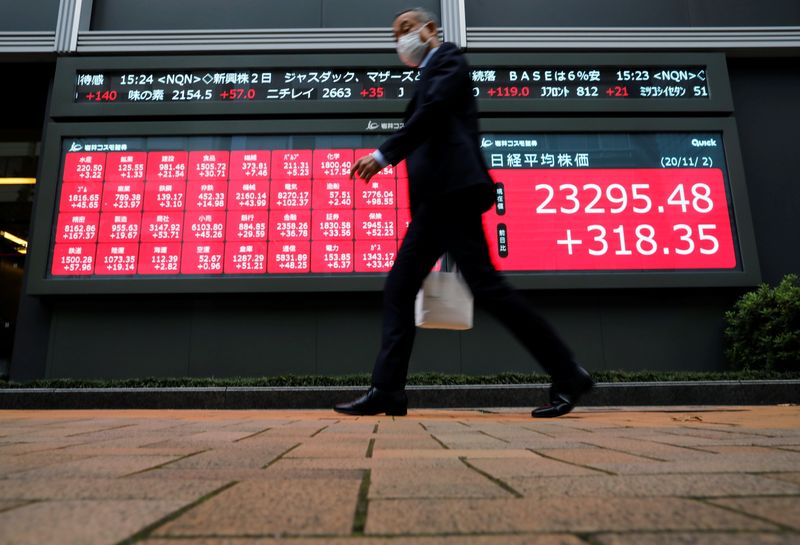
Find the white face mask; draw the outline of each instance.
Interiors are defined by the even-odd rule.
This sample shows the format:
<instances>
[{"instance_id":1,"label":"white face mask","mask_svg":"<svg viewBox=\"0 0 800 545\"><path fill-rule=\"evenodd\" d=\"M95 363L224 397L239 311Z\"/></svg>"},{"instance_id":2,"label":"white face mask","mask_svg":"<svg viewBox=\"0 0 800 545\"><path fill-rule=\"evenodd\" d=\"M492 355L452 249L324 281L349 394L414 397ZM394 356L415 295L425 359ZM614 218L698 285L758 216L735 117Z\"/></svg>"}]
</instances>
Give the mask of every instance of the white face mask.
<instances>
[{"instance_id":1,"label":"white face mask","mask_svg":"<svg viewBox=\"0 0 800 545\"><path fill-rule=\"evenodd\" d=\"M428 48L431 38L424 42L421 41L420 36L421 31L425 24L418 28L409 32L398 39L396 47L398 55L403 63L414 68L418 67L424 58Z\"/></svg>"}]
</instances>

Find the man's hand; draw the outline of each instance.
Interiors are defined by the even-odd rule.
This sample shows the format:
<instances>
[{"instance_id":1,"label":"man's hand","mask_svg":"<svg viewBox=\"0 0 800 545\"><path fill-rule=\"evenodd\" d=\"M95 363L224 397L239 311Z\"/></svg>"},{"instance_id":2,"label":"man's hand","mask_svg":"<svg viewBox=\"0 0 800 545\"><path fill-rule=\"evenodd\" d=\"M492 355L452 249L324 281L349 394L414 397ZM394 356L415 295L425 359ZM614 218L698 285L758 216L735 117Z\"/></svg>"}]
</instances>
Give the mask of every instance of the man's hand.
<instances>
[{"instance_id":1,"label":"man's hand","mask_svg":"<svg viewBox=\"0 0 800 545\"><path fill-rule=\"evenodd\" d=\"M362 157L355 161L351 169L350 174L351 179L354 179L356 174L363 179L366 184L372 177L380 171L381 167L375 158L370 154Z\"/></svg>"}]
</instances>

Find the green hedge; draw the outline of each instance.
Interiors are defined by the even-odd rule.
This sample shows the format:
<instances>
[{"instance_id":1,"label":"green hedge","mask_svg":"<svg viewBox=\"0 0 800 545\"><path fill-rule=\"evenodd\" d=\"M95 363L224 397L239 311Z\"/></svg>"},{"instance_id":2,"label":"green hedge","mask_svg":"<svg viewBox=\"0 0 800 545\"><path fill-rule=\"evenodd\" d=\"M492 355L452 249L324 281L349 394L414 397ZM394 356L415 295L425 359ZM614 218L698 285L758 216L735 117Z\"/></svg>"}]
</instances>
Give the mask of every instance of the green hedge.
<instances>
[{"instance_id":1,"label":"green hedge","mask_svg":"<svg viewBox=\"0 0 800 545\"><path fill-rule=\"evenodd\" d=\"M57 379L36 380L23 383L0 381L0 388L113 388L162 387L297 387L320 386L369 386L370 374L338 376L289 375L266 377L249 377L203 378L181 377L164 378L152 377L112 380ZM783 373L772 371L743 370L745 371L719 372L598 371L592 373L597 382L648 382L681 381L750 380L800 379L800 372ZM409 376L408 385L465 385L500 384L526 384L549 383L549 377L543 374L503 373L492 375L450 375L438 373L418 373Z\"/></svg>"},{"instance_id":2,"label":"green hedge","mask_svg":"<svg viewBox=\"0 0 800 545\"><path fill-rule=\"evenodd\" d=\"M751 370L800 371L800 283L797 275L790 274L784 277L775 288L763 283L757 290L747 293L738 300L733 309L725 313L725 323L726 356L734 369Z\"/></svg>"}]
</instances>

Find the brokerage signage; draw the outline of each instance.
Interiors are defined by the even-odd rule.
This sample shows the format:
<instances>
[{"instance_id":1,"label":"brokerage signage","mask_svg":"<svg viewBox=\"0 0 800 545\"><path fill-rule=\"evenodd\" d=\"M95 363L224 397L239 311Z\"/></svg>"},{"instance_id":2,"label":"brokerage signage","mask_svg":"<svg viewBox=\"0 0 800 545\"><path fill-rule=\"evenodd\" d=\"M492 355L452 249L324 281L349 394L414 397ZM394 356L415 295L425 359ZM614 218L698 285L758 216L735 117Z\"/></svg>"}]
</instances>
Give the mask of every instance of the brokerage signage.
<instances>
[{"instance_id":1,"label":"brokerage signage","mask_svg":"<svg viewBox=\"0 0 800 545\"><path fill-rule=\"evenodd\" d=\"M633 134L484 135L483 143L492 175L497 184L497 205L485 218L486 228L497 268L510 271L653 270L732 269L737 267L736 249L724 153L720 134L667 133L653 134Z\"/></svg>"},{"instance_id":2,"label":"brokerage signage","mask_svg":"<svg viewBox=\"0 0 800 545\"><path fill-rule=\"evenodd\" d=\"M420 73L415 70L391 68L305 68L271 69L252 67L232 69L209 68L184 70L97 70L76 72L74 84L74 102L94 104L216 102L236 103L259 102L320 102L408 100L411 96ZM586 100L623 101L627 99L710 100L707 65L587 65L533 65L529 66L481 65L474 67L470 72L474 97L489 101L512 98L518 101Z\"/></svg>"},{"instance_id":3,"label":"brokerage signage","mask_svg":"<svg viewBox=\"0 0 800 545\"><path fill-rule=\"evenodd\" d=\"M244 136L130 137L65 139L49 270L50 277L245 275L335 275L384 273L390 269L411 217L408 200L407 173L403 163L385 168L368 183L347 176L355 159L375 149L366 136L306 136L296 137ZM722 134L693 132L630 133L484 134L480 142L485 160L496 183L497 205L483 217L493 259L499 270L532 273L551 271L637 271L728 270L740 268Z\"/></svg>"}]
</instances>

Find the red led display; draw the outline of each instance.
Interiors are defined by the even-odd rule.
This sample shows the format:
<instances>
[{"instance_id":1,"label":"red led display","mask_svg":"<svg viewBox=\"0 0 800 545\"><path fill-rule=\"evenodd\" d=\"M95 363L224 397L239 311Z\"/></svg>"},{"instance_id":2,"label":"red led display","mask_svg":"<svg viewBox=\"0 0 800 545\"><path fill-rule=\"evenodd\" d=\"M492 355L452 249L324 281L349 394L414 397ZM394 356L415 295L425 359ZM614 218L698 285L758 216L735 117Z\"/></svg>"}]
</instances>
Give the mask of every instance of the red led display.
<instances>
[{"instance_id":1,"label":"red led display","mask_svg":"<svg viewBox=\"0 0 800 545\"><path fill-rule=\"evenodd\" d=\"M181 261L181 274L222 274L224 266L225 244L222 242L191 242L193 243L183 243Z\"/></svg>"},{"instance_id":2,"label":"red led display","mask_svg":"<svg viewBox=\"0 0 800 545\"><path fill-rule=\"evenodd\" d=\"M121 242L139 242L142 217L142 214L137 212L105 212L100 215L99 232L99 242L110 242L114 243Z\"/></svg>"},{"instance_id":3,"label":"red led display","mask_svg":"<svg viewBox=\"0 0 800 545\"><path fill-rule=\"evenodd\" d=\"M501 215L497 208L483 217L496 268L503 270L588 270L723 269L736 267L736 261L722 173L720 169L687 168L683 169L627 169L495 170L491 175L502 184L504 209Z\"/></svg>"},{"instance_id":4,"label":"red led display","mask_svg":"<svg viewBox=\"0 0 800 545\"><path fill-rule=\"evenodd\" d=\"M63 213L59 215L56 232L57 242L68 243L96 242L98 239L98 224L100 215L97 213Z\"/></svg>"},{"instance_id":5,"label":"red led display","mask_svg":"<svg viewBox=\"0 0 800 545\"><path fill-rule=\"evenodd\" d=\"M147 152L109 152L106 159L105 176L104 178L106 182L144 181L147 161Z\"/></svg>"},{"instance_id":6,"label":"red led display","mask_svg":"<svg viewBox=\"0 0 800 545\"><path fill-rule=\"evenodd\" d=\"M102 204L101 208L103 212L116 211L137 211L142 209L144 189L144 181L105 181L103 188Z\"/></svg>"},{"instance_id":7,"label":"red led display","mask_svg":"<svg viewBox=\"0 0 800 545\"><path fill-rule=\"evenodd\" d=\"M127 275L134 274L137 269L137 261L139 248L139 244L134 242L122 242L118 243L98 243L97 248L96 261L97 259L95 274L102 275Z\"/></svg>"},{"instance_id":8,"label":"red led display","mask_svg":"<svg viewBox=\"0 0 800 545\"><path fill-rule=\"evenodd\" d=\"M178 274L180 272L181 250L182 244L179 242L159 242L155 243L140 243L138 271L139 274L170 275Z\"/></svg>"},{"instance_id":9,"label":"red led display","mask_svg":"<svg viewBox=\"0 0 800 545\"><path fill-rule=\"evenodd\" d=\"M373 149L331 149L66 152L54 233L51 272L53 276L220 275L268 275L384 273L390 269L411 221L406 163L384 168L367 183L349 176L353 162ZM720 270L737 268L736 244L723 169L694 164L682 169L687 157L661 156L662 168L606 168L593 165L581 154L557 156L566 166L558 165L529 138L520 154L505 151L511 140L486 140L491 149L492 175L497 184L497 203L483 218L493 262L500 271Z\"/></svg>"},{"instance_id":10,"label":"red led display","mask_svg":"<svg viewBox=\"0 0 800 545\"><path fill-rule=\"evenodd\" d=\"M262 241L249 241L245 242L228 242L225 246L225 255L224 274L264 274L266 271L267 243Z\"/></svg>"},{"instance_id":11,"label":"red led display","mask_svg":"<svg viewBox=\"0 0 800 545\"><path fill-rule=\"evenodd\" d=\"M169 210L184 210L186 201L186 182L175 180L154 181L148 180L144 185L144 202L143 209L146 211Z\"/></svg>"},{"instance_id":12,"label":"red led display","mask_svg":"<svg viewBox=\"0 0 800 545\"><path fill-rule=\"evenodd\" d=\"M152 182L159 181L185 181L187 176L188 160L188 152L184 151L167 151L163 152L147 152L147 180Z\"/></svg>"}]
</instances>

